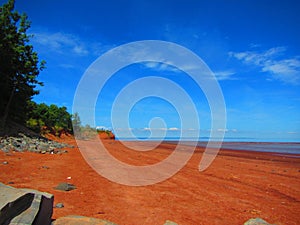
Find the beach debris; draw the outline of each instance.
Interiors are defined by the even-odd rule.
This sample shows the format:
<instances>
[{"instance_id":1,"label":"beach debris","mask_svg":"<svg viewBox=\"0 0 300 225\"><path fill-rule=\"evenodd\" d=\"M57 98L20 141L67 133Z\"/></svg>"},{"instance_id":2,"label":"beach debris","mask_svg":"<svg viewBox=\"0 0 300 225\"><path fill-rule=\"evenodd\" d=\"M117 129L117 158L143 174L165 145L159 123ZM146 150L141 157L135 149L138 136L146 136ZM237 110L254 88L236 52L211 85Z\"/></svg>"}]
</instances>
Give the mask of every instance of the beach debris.
<instances>
[{"instance_id":1,"label":"beach debris","mask_svg":"<svg viewBox=\"0 0 300 225\"><path fill-rule=\"evenodd\" d=\"M76 189L76 186L72 184L63 182L61 183L60 183L54 188L57 190L66 191L70 191Z\"/></svg>"},{"instance_id":2,"label":"beach debris","mask_svg":"<svg viewBox=\"0 0 300 225\"><path fill-rule=\"evenodd\" d=\"M250 219L243 224L245 225L273 225L260 218L252 218Z\"/></svg>"},{"instance_id":3,"label":"beach debris","mask_svg":"<svg viewBox=\"0 0 300 225\"><path fill-rule=\"evenodd\" d=\"M261 212L262 211L255 209L253 209L249 211L251 214L260 214Z\"/></svg>"},{"instance_id":4,"label":"beach debris","mask_svg":"<svg viewBox=\"0 0 300 225\"><path fill-rule=\"evenodd\" d=\"M65 179L70 180L71 180L71 176L70 176Z\"/></svg>"}]
</instances>

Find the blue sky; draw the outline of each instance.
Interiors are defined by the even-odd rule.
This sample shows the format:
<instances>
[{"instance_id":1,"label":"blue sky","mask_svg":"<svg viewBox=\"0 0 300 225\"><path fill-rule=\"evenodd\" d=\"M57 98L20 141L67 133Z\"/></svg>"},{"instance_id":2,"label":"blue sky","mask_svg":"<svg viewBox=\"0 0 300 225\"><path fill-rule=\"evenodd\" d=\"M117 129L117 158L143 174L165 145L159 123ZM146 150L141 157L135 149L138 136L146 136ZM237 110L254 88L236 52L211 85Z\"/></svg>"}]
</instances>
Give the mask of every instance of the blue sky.
<instances>
[{"instance_id":1,"label":"blue sky","mask_svg":"<svg viewBox=\"0 0 300 225\"><path fill-rule=\"evenodd\" d=\"M31 42L41 58L47 61L47 67L38 78L46 84L40 88L40 94L33 99L38 102L53 103L61 106L65 106L71 111L75 90L82 76L91 63L108 50L129 42L144 40L160 40L173 42L188 48L199 56L214 73L223 92L226 105L227 117L226 136L231 137L275 138L280 139L300 140L300 14L300 1L263 0L239 1L229 0L225 1L159 0L145 1L141 0L83 1L62 1L16 0L16 9L20 12L26 12L32 23L30 33L35 35ZM199 114L202 136L206 136L211 128L210 108L203 94L199 95L194 84L186 74L162 68L159 64L132 65L121 70L107 83L96 105L96 126L112 127L110 116L112 104L119 91L130 82L141 77L154 75L168 78L184 87L194 102ZM132 108L129 118L129 126L136 135L147 134L150 120L159 117L165 121L154 120L156 130L166 130L169 135L177 135L181 128L180 120L178 114L172 105L158 98L144 98ZM82 118L83 123L87 123L88 119ZM191 124L190 131L195 128ZM166 129L159 129L163 125ZM123 127L114 127L115 130Z\"/></svg>"}]
</instances>

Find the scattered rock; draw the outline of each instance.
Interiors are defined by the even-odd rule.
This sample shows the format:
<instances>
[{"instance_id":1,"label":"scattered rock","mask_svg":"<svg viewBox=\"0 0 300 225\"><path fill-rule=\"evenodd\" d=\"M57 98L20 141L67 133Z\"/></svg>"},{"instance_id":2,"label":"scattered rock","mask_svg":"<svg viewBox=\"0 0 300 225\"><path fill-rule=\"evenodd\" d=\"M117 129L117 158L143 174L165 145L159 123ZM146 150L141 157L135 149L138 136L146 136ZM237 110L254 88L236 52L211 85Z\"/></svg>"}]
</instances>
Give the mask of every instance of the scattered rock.
<instances>
[{"instance_id":1,"label":"scattered rock","mask_svg":"<svg viewBox=\"0 0 300 225\"><path fill-rule=\"evenodd\" d=\"M53 209L53 195L44 192L40 192L35 190L29 189L19 189L4 185L5 184L0 183L0 224L30 224L37 225L41 224L50 225Z\"/></svg>"},{"instance_id":2,"label":"scattered rock","mask_svg":"<svg viewBox=\"0 0 300 225\"><path fill-rule=\"evenodd\" d=\"M76 186L72 184L63 182L61 183L60 183L54 188L57 190L66 191L70 191L76 189Z\"/></svg>"},{"instance_id":3,"label":"scattered rock","mask_svg":"<svg viewBox=\"0 0 300 225\"><path fill-rule=\"evenodd\" d=\"M270 224L264 220L260 218L253 218L251 219L250 219L243 224L246 225L272 225Z\"/></svg>"},{"instance_id":4,"label":"scattered rock","mask_svg":"<svg viewBox=\"0 0 300 225\"><path fill-rule=\"evenodd\" d=\"M13 150L14 151L21 152L26 151L35 152L43 154L50 153L48 154L67 153L67 151L65 150L57 150L67 147L74 147L67 144L55 142L42 137L33 137L27 136L21 133L16 137L12 136L6 137L0 137L0 150L7 153Z\"/></svg>"},{"instance_id":5,"label":"scattered rock","mask_svg":"<svg viewBox=\"0 0 300 225\"><path fill-rule=\"evenodd\" d=\"M4 165L10 164L6 161L2 162L3 166Z\"/></svg>"},{"instance_id":6,"label":"scattered rock","mask_svg":"<svg viewBox=\"0 0 300 225\"><path fill-rule=\"evenodd\" d=\"M64 204L62 203L57 203L55 206L55 208L64 208Z\"/></svg>"},{"instance_id":7,"label":"scattered rock","mask_svg":"<svg viewBox=\"0 0 300 225\"><path fill-rule=\"evenodd\" d=\"M52 224L55 225L77 225L81 224L88 225L118 225L116 224L106 220L99 219L87 217L80 216L74 215L69 215L71 216L62 217L55 220Z\"/></svg>"}]
</instances>

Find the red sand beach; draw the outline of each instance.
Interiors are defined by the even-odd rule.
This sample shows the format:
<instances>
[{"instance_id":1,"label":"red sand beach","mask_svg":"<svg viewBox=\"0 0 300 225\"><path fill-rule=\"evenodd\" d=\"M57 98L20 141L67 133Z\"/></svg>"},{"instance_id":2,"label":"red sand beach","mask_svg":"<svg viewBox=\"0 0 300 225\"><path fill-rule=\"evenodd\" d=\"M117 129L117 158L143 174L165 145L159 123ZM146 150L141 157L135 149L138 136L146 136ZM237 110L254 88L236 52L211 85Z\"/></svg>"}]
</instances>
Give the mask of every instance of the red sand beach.
<instances>
[{"instance_id":1,"label":"red sand beach","mask_svg":"<svg viewBox=\"0 0 300 225\"><path fill-rule=\"evenodd\" d=\"M265 153L242 151L221 150L215 160L208 169L203 172L198 172L198 165L203 152L203 148L198 148L185 166L178 173L167 180L153 185L137 187L132 187L114 183L99 175L89 166L83 158L78 148L68 148L68 153L60 154L41 154L25 152L21 153L14 152L6 153L0 151L0 181L13 187L32 188L51 193L55 195L54 204L62 202L65 208L54 208L53 219L68 215L79 215L107 219L120 225L145 224L163 224L167 219L182 225L217 224L242 224L249 219L259 217L264 219L270 223L281 224L299 224L300 218L300 158L275 155L271 153ZM163 143L153 151L141 152L132 151L128 149L118 141L110 140L103 140L104 144L115 157L122 161L135 165L143 165L156 163L165 158L173 151L175 145ZM68 182L74 184L78 189L66 192L53 189L59 182ZM58 141L75 144L74 138L65 138Z\"/></svg>"}]
</instances>

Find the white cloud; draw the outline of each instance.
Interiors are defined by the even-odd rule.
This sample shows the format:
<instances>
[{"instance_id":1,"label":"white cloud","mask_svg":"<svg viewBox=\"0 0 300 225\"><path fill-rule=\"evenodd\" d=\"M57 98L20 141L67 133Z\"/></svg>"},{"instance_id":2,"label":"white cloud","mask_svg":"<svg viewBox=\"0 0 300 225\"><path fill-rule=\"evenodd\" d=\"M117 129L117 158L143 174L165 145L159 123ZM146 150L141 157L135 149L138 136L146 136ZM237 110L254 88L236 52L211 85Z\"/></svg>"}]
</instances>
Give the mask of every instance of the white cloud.
<instances>
[{"instance_id":1,"label":"white cloud","mask_svg":"<svg viewBox=\"0 0 300 225\"><path fill-rule=\"evenodd\" d=\"M159 71L168 71L177 72L181 72L180 70L175 67L168 65L168 63L167 62L163 63L157 62L146 62L142 64L145 66L145 67Z\"/></svg>"},{"instance_id":2,"label":"white cloud","mask_svg":"<svg viewBox=\"0 0 300 225\"><path fill-rule=\"evenodd\" d=\"M182 72L181 70L176 68L177 67L169 66L166 61L166 63L152 62L146 62L142 64L145 66L145 67L159 71L171 71L177 73ZM235 72L228 70L224 70L226 71L221 71L213 72L214 75L217 80L232 80L235 78L231 77L235 74ZM201 70L201 67L197 65L193 65L188 63L186 64L182 64L181 67L184 71L199 70Z\"/></svg>"},{"instance_id":3,"label":"white cloud","mask_svg":"<svg viewBox=\"0 0 300 225\"><path fill-rule=\"evenodd\" d=\"M33 41L34 42L39 45L44 47L51 51L57 52L62 54L65 53L70 53L81 56L87 55L89 52L85 45L83 41L82 41L77 37L71 34L64 33L60 32L53 33L47 32L33 32L34 36Z\"/></svg>"},{"instance_id":4,"label":"white cloud","mask_svg":"<svg viewBox=\"0 0 300 225\"><path fill-rule=\"evenodd\" d=\"M226 129L222 129L220 128L216 130L219 132L228 132L230 130Z\"/></svg>"},{"instance_id":5,"label":"white cloud","mask_svg":"<svg viewBox=\"0 0 300 225\"><path fill-rule=\"evenodd\" d=\"M236 73L232 71L227 70L229 71L220 71L214 72L214 74L217 80L232 80L235 78L231 77Z\"/></svg>"},{"instance_id":6,"label":"white cloud","mask_svg":"<svg viewBox=\"0 0 300 225\"><path fill-rule=\"evenodd\" d=\"M300 78L300 61L298 57L290 58L283 58L286 48L284 47L275 47L263 52L245 51L247 52L230 52L229 54L230 56L242 61L243 63L260 67L262 72L266 72L272 74L273 78L282 81L286 83L295 84L299 84Z\"/></svg>"},{"instance_id":7,"label":"white cloud","mask_svg":"<svg viewBox=\"0 0 300 225\"><path fill-rule=\"evenodd\" d=\"M286 133L290 134L298 134L298 132L292 131L290 131Z\"/></svg>"},{"instance_id":8,"label":"white cloud","mask_svg":"<svg viewBox=\"0 0 300 225\"><path fill-rule=\"evenodd\" d=\"M166 128L161 127L163 128L152 128L146 127L141 129L145 131L157 130L166 131L166 130L173 131L179 131L180 129L176 127Z\"/></svg>"}]
</instances>

